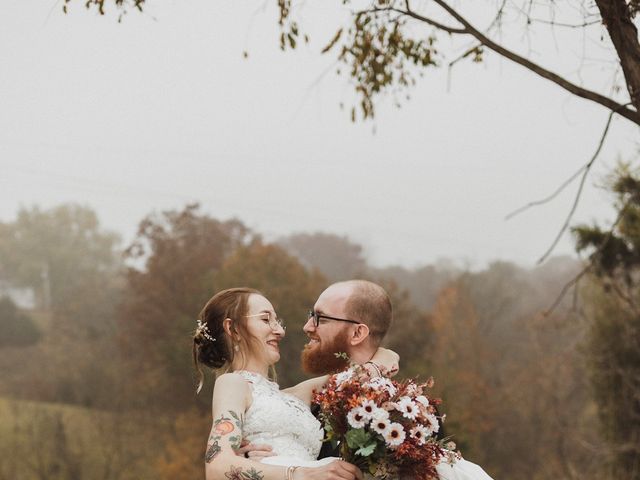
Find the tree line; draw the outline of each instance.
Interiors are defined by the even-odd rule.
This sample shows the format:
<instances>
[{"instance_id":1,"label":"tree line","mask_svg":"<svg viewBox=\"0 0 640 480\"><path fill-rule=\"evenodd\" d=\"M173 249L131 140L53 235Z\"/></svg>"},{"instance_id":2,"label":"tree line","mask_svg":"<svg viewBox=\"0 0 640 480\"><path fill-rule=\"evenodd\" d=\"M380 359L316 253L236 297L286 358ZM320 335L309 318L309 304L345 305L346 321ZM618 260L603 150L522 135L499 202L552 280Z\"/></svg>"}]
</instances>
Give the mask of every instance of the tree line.
<instances>
[{"instance_id":1,"label":"tree line","mask_svg":"<svg viewBox=\"0 0 640 480\"><path fill-rule=\"evenodd\" d=\"M395 319L386 344L400 353L402 376L436 377L436 391L444 399L445 428L467 457L481 464L496 478L525 479L572 478L638 478L640 417L638 372L640 327L634 300L637 296L636 251L640 206L636 176L620 172L611 188L619 200L621 219L612 232L585 226L576 228L577 247L591 253L589 263L558 257L533 270L498 261L479 271L470 271L445 262L413 269L399 267L375 268L369 265L361 247L347 238L324 233L299 233L269 243L239 220L218 220L192 204L178 210L151 214L140 222L136 238L124 247L116 234L103 230L94 211L74 204L48 209L21 209L14 221L0 224L0 279L10 285L32 288L38 305L32 310L20 310L7 298L0 300L0 425L0 451L3 455L0 478L38 478L57 479L202 478L202 455L210 422L211 380L201 394L196 396L189 343L199 309L216 290L245 284L263 291L289 325L277 371L283 387L306 378L299 366L306 312L329 282L346 278L368 278L384 285L392 297ZM566 284L582 274L582 281L575 295L566 295L549 315L544 313ZM30 453L37 444L43 453L36 462Z\"/></svg>"}]
</instances>

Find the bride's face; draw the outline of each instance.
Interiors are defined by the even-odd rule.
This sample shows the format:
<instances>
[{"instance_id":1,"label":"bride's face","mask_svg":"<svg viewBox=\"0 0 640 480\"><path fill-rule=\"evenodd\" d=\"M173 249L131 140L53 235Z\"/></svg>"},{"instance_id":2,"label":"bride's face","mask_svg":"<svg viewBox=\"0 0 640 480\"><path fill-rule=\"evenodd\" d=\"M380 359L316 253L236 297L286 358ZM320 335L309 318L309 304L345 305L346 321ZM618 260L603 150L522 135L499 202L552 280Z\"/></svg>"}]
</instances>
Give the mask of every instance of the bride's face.
<instances>
[{"instance_id":1,"label":"bride's face","mask_svg":"<svg viewBox=\"0 0 640 480\"><path fill-rule=\"evenodd\" d=\"M250 355L260 361L265 361L268 365L272 365L279 361L280 357L279 343L285 335L284 327L278 322L275 310L271 303L263 296L256 294L251 294L248 300L248 308L246 329L251 338L249 342L251 349Z\"/></svg>"}]
</instances>

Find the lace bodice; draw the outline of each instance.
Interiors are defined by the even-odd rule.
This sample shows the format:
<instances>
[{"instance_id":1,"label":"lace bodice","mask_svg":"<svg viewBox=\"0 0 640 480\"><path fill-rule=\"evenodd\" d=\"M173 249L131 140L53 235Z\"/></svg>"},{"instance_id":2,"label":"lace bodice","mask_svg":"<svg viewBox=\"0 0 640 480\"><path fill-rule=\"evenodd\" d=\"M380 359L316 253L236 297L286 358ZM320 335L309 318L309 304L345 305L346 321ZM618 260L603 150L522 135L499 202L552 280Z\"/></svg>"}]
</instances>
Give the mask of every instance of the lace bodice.
<instances>
[{"instance_id":1,"label":"lace bodice","mask_svg":"<svg viewBox=\"0 0 640 480\"><path fill-rule=\"evenodd\" d=\"M320 423L312 414L309 408L303 401L292 395L282 392L277 384L256 373L245 371L238 371L237 373L249 382L253 399L252 404L245 413L243 425L243 438L255 444L266 444L271 446L277 455L290 456L305 460L315 460L319 453L323 436L323 431Z\"/></svg>"}]
</instances>

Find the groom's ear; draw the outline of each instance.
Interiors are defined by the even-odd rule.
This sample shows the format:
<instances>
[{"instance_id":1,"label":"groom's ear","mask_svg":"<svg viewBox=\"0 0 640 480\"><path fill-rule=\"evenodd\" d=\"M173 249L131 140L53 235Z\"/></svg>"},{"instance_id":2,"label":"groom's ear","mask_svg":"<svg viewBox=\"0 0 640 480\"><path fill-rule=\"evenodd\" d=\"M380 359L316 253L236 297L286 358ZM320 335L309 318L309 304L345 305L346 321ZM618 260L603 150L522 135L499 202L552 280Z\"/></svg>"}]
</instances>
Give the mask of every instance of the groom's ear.
<instances>
[{"instance_id":1,"label":"groom's ear","mask_svg":"<svg viewBox=\"0 0 640 480\"><path fill-rule=\"evenodd\" d=\"M364 324L357 324L353 330L350 338L350 342L351 346L355 346L361 344L369 335L369 327Z\"/></svg>"}]
</instances>

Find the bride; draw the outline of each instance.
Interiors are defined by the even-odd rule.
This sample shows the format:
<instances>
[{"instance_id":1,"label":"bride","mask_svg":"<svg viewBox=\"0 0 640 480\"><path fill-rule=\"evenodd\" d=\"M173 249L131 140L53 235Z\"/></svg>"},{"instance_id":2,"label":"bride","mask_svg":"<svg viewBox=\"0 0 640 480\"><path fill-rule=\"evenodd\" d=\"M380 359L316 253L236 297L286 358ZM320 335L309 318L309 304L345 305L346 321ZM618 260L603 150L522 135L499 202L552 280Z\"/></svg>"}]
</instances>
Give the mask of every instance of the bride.
<instances>
[{"instance_id":1,"label":"bride","mask_svg":"<svg viewBox=\"0 0 640 480\"><path fill-rule=\"evenodd\" d=\"M287 390L280 390L278 384L268 379L274 364L280 360L279 343L285 336L284 324L277 317L272 304L258 291L247 288L234 288L219 292L207 302L201 313L193 341L193 358L200 375L200 388L202 384L201 364L220 373L215 384L212 405L213 422L205 455L206 480L350 480L362 478L362 472L355 466L334 457L316 460L322 443L323 431L319 422L311 413L309 405L313 390L321 389L328 377L321 377L308 380ZM462 460L453 465L443 465L437 469L442 480L491 480L479 466ZM274 453L264 455L260 463L237 454L243 439L255 444L268 444ZM380 348L371 361L391 369L396 368L397 354Z\"/></svg>"}]
</instances>

